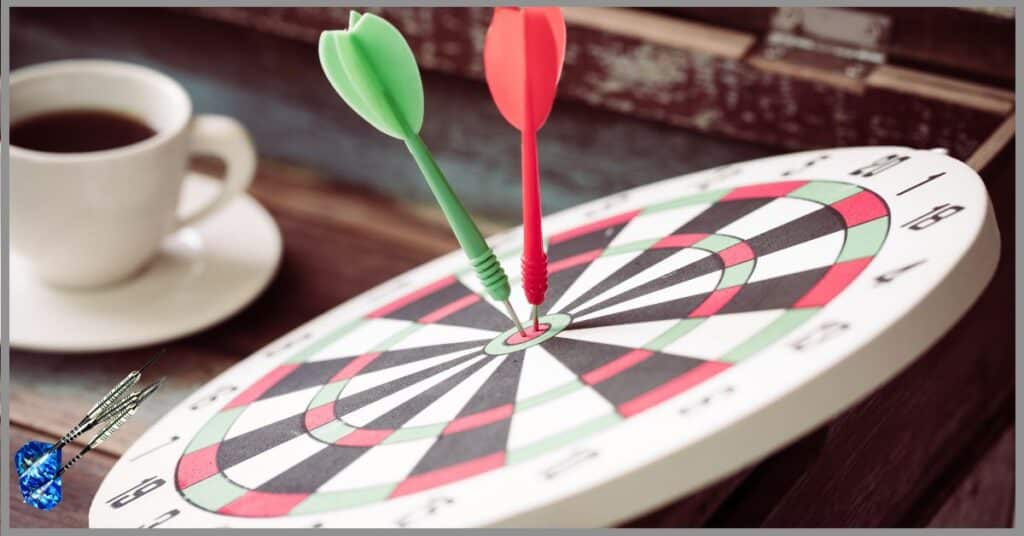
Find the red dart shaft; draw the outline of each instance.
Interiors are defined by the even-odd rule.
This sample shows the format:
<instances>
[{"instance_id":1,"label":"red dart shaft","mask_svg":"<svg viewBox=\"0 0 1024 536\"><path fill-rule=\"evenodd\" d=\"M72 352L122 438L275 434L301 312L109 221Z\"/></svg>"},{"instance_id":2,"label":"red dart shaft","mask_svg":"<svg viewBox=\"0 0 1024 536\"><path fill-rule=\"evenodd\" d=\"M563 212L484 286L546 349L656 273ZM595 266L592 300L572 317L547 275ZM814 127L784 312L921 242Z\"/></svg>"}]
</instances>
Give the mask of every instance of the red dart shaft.
<instances>
[{"instance_id":1,"label":"red dart shaft","mask_svg":"<svg viewBox=\"0 0 1024 536\"><path fill-rule=\"evenodd\" d=\"M524 247L521 261L522 271L522 284L527 300L531 305L538 306L543 303L548 285L547 258L544 251L541 224L541 207L536 140L536 131L523 130L521 156L523 229L523 237Z\"/></svg>"}]
</instances>

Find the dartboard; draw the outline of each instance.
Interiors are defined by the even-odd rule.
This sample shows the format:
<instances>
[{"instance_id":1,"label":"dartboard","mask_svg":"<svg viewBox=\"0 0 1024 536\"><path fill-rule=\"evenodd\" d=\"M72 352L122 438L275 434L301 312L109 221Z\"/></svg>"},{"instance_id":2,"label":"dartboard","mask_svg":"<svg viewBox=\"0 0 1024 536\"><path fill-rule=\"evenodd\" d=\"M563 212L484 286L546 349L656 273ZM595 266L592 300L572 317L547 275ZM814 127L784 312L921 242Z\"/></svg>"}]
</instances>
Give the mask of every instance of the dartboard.
<instances>
[{"instance_id":1,"label":"dartboard","mask_svg":"<svg viewBox=\"0 0 1024 536\"><path fill-rule=\"evenodd\" d=\"M489 301L458 252L417 268L325 313L225 372L153 426L118 462L97 492L90 515L92 526L161 527L232 526L587 526L619 523L717 480L771 452L864 396L923 352L968 309L990 279L998 256L998 235L984 187L972 169L940 152L875 146L801 153L731 165L643 186L545 218L550 284L540 328L519 333L500 305ZM517 262L518 228L490 240L506 264ZM529 310L521 295L515 308Z\"/></svg>"}]
</instances>

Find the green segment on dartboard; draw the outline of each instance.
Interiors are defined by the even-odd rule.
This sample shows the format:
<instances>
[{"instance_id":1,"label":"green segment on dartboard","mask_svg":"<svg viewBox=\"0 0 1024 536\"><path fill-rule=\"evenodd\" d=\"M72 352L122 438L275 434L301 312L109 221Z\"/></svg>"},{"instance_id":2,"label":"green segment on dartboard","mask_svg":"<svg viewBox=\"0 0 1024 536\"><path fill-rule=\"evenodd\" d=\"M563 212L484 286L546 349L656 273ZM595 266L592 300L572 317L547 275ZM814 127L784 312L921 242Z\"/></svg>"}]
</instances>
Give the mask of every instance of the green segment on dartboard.
<instances>
[{"instance_id":1,"label":"green segment on dartboard","mask_svg":"<svg viewBox=\"0 0 1024 536\"><path fill-rule=\"evenodd\" d=\"M326 31L321 34L319 49L320 62L327 77L336 91L353 110L381 132L404 141L422 173L482 284L494 300L507 302L510 292L508 279L498 260L448 182L418 133L423 123L424 99L421 77L414 56L406 41L396 28L383 19L372 14L361 15L352 10L348 30Z\"/></svg>"}]
</instances>

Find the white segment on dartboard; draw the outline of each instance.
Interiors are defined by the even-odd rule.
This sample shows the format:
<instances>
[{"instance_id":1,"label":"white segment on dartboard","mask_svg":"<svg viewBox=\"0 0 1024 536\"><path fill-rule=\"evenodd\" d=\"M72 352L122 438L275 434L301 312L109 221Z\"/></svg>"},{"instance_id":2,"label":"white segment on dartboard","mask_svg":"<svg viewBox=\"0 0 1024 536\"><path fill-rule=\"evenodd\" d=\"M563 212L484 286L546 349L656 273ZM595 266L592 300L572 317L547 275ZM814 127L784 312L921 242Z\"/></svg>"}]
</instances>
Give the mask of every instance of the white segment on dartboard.
<instances>
[{"instance_id":1,"label":"white segment on dartboard","mask_svg":"<svg viewBox=\"0 0 1024 536\"><path fill-rule=\"evenodd\" d=\"M709 207L709 203L681 207L648 214L641 214L632 219L607 246L609 250L639 241L660 239L668 235L698 215ZM572 302L589 289L640 255L643 251L629 252L600 258L598 262L591 263L552 306L551 311L562 311L564 307ZM596 300L591 299L584 306ZM603 296L612 292L608 290Z\"/></svg>"},{"instance_id":2,"label":"white segment on dartboard","mask_svg":"<svg viewBox=\"0 0 1024 536\"><path fill-rule=\"evenodd\" d=\"M578 382L578 377L561 362L541 346L535 346L526 350L520 375L520 381L516 392L517 396L517 403L521 402L564 386L572 382Z\"/></svg>"},{"instance_id":3,"label":"white segment on dartboard","mask_svg":"<svg viewBox=\"0 0 1024 536\"><path fill-rule=\"evenodd\" d=\"M572 311L585 310L595 304L600 303L609 298L616 296L641 285L662 277L675 271L683 268L712 255L712 253L704 250L692 248L681 249L662 261L628 278L617 285L597 295L576 307Z\"/></svg>"},{"instance_id":4,"label":"white segment on dartboard","mask_svg":"<svg viewBox=\"0 0 1024 536\"><path fill-rule=\"evenodd\" d=\"M564 396L555 399L545 404L517 411L513 414L508 442L508 450L514 450L555 435L560 431L569 430L594 419L614 413L614 408L601 396L588 387L581 387Z\"/></svg>"},{"instance_id":5,"label":"white segment on dartboard","mask_svg":"<svg viewBox=\"0 0 1024 536\"><path fill-rule=\"evenodd\" d=\"M387 349L392 350L408 349L438 344L442 342L449 343L483 340L488 341L498 334L494 331L451 325L434 324L418 325L409 321L408 325L416 327L414 331Z\"/></svg>"},{"instance_id":6,"label":"white segment on dartboard","mask_svg":"<svg viewBox=\"0 0 1024 536\"><path fill-rule=\"evenodd\" d=\"M716 315L706 319L690 331L661 350L662 352L710 360L719 359L735 346L753 336L782 316L785 310L766 310Z\"/></svg>"},{"instance_id":7,"label":"white segment on dartboard","mask_svg":"<svg viewBox=\"0 0 1024 536\"><path fill-rule=\"evenodd\" d=\"M478 391L499 366L503 363L507 356L500 356L490 360L471 375L405 423L403 427L411 427L450 422L456 418L461 410Z\"/></svg>"},{"instance_id":8,"label":"white segment on dartboard","mask_svg":"<svg viewBox=\"0 0 1024 536\"><path fill-rule=\"evenodd\" d=\"M360 374L350 380L345 386L342 392L342 396L350 396L391 382L441 364L465 357L469 350L463 349L394 366Z\"/></svg>"},{"instance_id":9,"label":"white segment on dartboard","mask_svg":"<svg viewBox=\"0 0 1024 536\"><path fill-rule=\"evenodd\" d=\"M753 271L748 282L754 282L779 277L785 275L829 266L834 264L842 249L846 235L846 231L838 231L758 257Z\"/></svg>"},{"instance_id":10,"label":"white segment on dartboard","mask_svg":"<svg viewBox=\"0 0 1024 536\"><path fill-rule=\"evenodd\" d=\"M489 357L481 353L481 355L454 366L376 400L344 415L343 418L346 423L356 427L363 427L379 417L395 409L399 406L434 386Z\"/></svg>"},{"instance_id":11,"label":"white segment on dartboard","mask_svg":"<svg viewBox=\"0 0 1024 536\"><path fill-rule=\"evenodd\" d=\"M372 318L363 320L350 331L346 332L343 337L318 352L308 361L317 361L333 359L343 356L354 356L368 352L388 337L400 331L410 324L406 321L383 318Z\"/></svg>"},{"instance_id":12,"label":"white segment on dartboard","mask_svg":"<svg viewBox=\"0 0 1024 536\"><path fill-rule=\"evenodd\" d=\"M436 441L435 436L421 439L380 445L370 450L344 468L318 488L317 492L350 490L368 487L393 484L405 478Z\"/></svg>"},{"instance_id":13,"label":"white segment on dartboard","mask_svg":"<svg viewBox=\"0 0 1024 536\"><path fill-rule=\"evenodd\" d=\"M671 286L657 292L653 292L606 307L594 310L579 316L580 320L599 317L652 305L663 302L713 292L722 278L722 271L718 270Z\"/></svg>"},{"instance_id":14,"label":"white segment on dartboard","mask_svg":"<svg viewBox=\"0 0 1024 536\"><path fill-rule=\"evenodd\" d=\"M587 328L568 328L561 335L562 337L587 342L593 342L629 348L640 348L679 323L678 319L664 320L623 324L618 324L614 327L619 329L610 329L606 326Z\"/></svg>"},{"instance_id":15,"label":"white segment on dartboard","mask_svg":"<svg viewBox=\"0 0 1024 536\"><path fill-rule=\"evenodd\" d=\"M718 230L715 233L745 239L752 238L774 228L779 227L822 208L820 203L798 199L781 197L773 200L768 203Z\"/></svg>"},{"instance_id":16,"label":"white segment on dartboard","mask_svg":"<svg viewBox=\"0 0 1024 536\"><path fill-rule=\"evenodd\" d=\"M223 470L224 475L233 481L251 489L257 488L318 452L328 447L325 443L305 434L295 437Z\"/></svg>"},{"instance_id":17,"label":"white segment on dartboard","mask_svg":"<svg viewBox=\"0 0 1024 536\"><path fill-rule=\"evenodd\" d=\"M269 423L305 413L310 400L315 396L322 386L315 386L284 394L255 401L244 408L242 413L234 422L224 438L229 439L260 428Z\"/></svg>"}]
</instances>

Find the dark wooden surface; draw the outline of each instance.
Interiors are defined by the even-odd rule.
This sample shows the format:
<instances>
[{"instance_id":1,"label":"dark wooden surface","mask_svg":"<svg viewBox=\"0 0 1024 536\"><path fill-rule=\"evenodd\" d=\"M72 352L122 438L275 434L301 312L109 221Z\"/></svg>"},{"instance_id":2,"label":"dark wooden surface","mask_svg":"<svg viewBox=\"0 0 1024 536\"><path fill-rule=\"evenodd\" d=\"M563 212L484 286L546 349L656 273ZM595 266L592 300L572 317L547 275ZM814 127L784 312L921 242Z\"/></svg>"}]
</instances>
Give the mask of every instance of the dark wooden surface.
<instances>
[{"instance_id":1,"label":"dark wooden surface","mask_svg":"<svg viewBox=\"0 0 1024 536\"><path fill-rule=\"evenodd\" d=\"M284 236L285 252L279 272L266 292L240 314L200 334L159 347L75 357L12 351L11 417L14 449L29 438L51 438L66 431L106 388L161 347L175 358L159 362L151 372L170 379L126 427L68 475L65 503L52 514L38 513L11 497L11 527L87 527L87 511L96 487L115 460L148 425L216 374L314 316L369 287L456 247L437 212L407 186L419 181L398 147L361 126L328 94L312 103L323 108L323 117L309 118L288 84L325 84L289 62L314 54L310 46L180 14L160 14L161 32L153 32L153 17L128 10L106 11L98 18L82 10L32 11L17 9L13 17L12 60L15 66L64 57L100 56L134 60L162 68L187 83L202 110L235 114L252 127L263 159L251 193L271 211ZM983 172L1003 234L1002 262L993 283L965 319L924 356L882 388L835 419L768 458L697 493L634 520L632 526L1001 526L1011 523L1013 447L1013 223L1014 162L1011 143ZM779 151L696 134L570 104L551 153L542 156L559 193L555 205L568 205L635 184L701 168ZM460 170L456 186L478 199L508 190L519 160L504 125L491 108L483 85L431 73L426 78L428 109L437 111L427 136L439 149L443 166ZM493 231L511 219L508 207L492 210L482 201L474 207ZM240 48L229 52L215 45L221 39L233 40ZM242 49L248 53L245 71L237 65ZM454 140L487 139L488 143L456 144ZM400 177L394 184L380 185L381 177ZM401 202L379 193L403 193ZM295 146L318 137L312 148Z\"/></svg>"}]
</instances>

